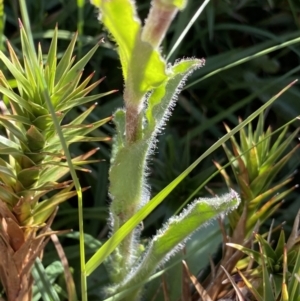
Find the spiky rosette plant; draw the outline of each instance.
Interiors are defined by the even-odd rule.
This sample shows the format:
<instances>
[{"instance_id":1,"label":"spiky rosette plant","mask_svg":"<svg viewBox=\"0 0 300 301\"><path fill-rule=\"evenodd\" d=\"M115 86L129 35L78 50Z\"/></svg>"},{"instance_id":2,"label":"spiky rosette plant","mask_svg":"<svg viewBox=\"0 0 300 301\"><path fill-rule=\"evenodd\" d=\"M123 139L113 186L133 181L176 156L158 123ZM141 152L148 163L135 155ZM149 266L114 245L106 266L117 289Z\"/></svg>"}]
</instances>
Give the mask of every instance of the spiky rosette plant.
<instances>
[{"instance_id":1,"label":"spiky rosette plant","mask_svg":"<svg viewBox=\"0 0 300 301\"><path fill-rule=\"evenodd\" d=\"M68 123L64 118L70 110L104 96L112 92L87 96L102 80L89 84L93 74L81 81L83 68L100 45L95 46L80 60L75 64L72 55L76 41L76 34L72 39L66 51L57 64L57 43L58 31L56 27L46 60L44 61L40 44L37 53L27 36L28 35L20 22L22 52L23 56L20 62L11 45L7 44L10 58L0 51L0 58L16 82L17 88L13 90L4 74L0 70L0 91L9 104L8 108L4 114L0 116L0 121L6 131L0 137L0 179L1 183L0 196L0 280L5 290L8 301L22 301L31 300L31 289L32 285L31 268L36 258L40 256L51 231L50 227L58 205L76 194L73 181L61 181L62 177L69 172L69 166L66 161L65 152L58 134L55 124L59 126L64 138L64 142L67 146L75 142L100 141L108 140L108 137L86 137L89 133L107 122L110 118L103 119L91 124L83 124L86 118L95 107L91 106L75 119ZM94 149L87 153L72 159L72 165L78 170L84 170L81 165L92 161L85 160L97 151ZM47 103L46 94L50 96L51 104ZM46 194L51 191L51 197Z\"/></svg>"},{"instance_id":2,"label":"spiky rosette plant","mask_svg":"<svg viewBox=\"0 0 300 301\"><path fill-rule=\"evenodd\" d=\"M233 183L225 170L217 163L216 164L224 178L228 186L239 191L241 195L241 203L237 210L233 211L228 214L229 224L229 230L226 232L224 224L223 232L224 250L223 258L212 275L205 282L208 293L214 301L218 295L221 297L224 293L219 294L222 289L222 283L226 277L224 270L219 266L222 265L227 271L231 272L242 257L242 253L234 249L225 246L227 242L244 245L249 245L251 240L252 233L256 225L261 224L266 220L278 209L286 195L295 189L295 186L288 189L283 189L292 179L291 175L275 182L275 178L297 150L299 145L295 146L291 151L286 152L288 147L296 136L299 130L297 130L287 136L288 127L286 125L274 141L270 126L265 132L264 127L264 117L262 112L259 118L255 131L250 122L247 133L243 128L239 133L239 144L233 136L231 140L232 151L224 144L224 148L232 168L236 183ZM230 128L226 126L227 131L230 132Z\"/></svg>"},{"instance_id":3,"label":"spiky rosette plant","mask_svg":"<svg viewBox=\"0 0 300 301\"><path fill-rule=\"evenodd\" d=\"M268 240L264 239L261 235L255 233L255 242L259 247L259 251L245 247L241 245L230 243L228 245L244 253L246 257L238 263L236 271L238 273L248 289L247 295L252 295L252 300L262 301L266 300L275 301L296 301L300 300L300 237L299 229L300 223L300 210L296 217L291 234L286 242L284 230L282 229L276 245L273 247L270 241L272 229L267 233ZM247 275L239 270L247 268Z\"/></svg>"}]
</instances>

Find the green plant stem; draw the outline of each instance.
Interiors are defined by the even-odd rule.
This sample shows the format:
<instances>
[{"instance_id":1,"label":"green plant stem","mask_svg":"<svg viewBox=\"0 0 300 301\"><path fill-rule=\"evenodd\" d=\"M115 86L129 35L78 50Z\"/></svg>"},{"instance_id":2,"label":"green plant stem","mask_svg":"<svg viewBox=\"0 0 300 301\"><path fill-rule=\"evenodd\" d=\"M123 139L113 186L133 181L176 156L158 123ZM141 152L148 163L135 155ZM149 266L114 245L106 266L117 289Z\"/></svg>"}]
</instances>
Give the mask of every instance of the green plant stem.
<instances>
[{"instance_id":1,"label":"green plant stem","mask_svg":"<svg viewBox=\"0 0 300 301\"><path fill-rule=\"evenodd\" d=\"M86 277L85 254L84 234L83 213L82 190L75 170L73 166L71 157L65 140L58 121L56 115L54 108L51 102L50 96L48 91L46 83L39 69L39 79L43 86L43 91L42 93L47 104L49 110L53 119L53 122L61 143L70 171L76 190L78 198L78 207L79 227L80 239L79 243L80 249L80 255L81 277L81 289L82 301L87 301L87 282Z\"/></svg>"},{"instance_id":2,"label":"green plant stem","mask_svg":"<svg viewBox=\"0 0 300 301\"><path fill-rule=\"evenodd\" d=\"M25 0L19 0L20 9L23 23L29 39L28 39L32 49L36 54L35 46L34 48L34 43L31 31L30 22L27 9L26 2Z\"/></svg>"},{"instance_id":3,"label":"green plant stem","mask_svg":"<svg viewBox=\"0 0 300 301\"><path fill-rule=\"evenodd\" d=\"M231 68L239 65L256 58L267 54L272 52L289 46L293 44L298 43L300 42L300 38L298 36L297 38L287 41L278 45L276 45L267 49L265 49L252 55L247 56L223 67L217 69L199 78L198 80L194 81L186 86L185 89L186 89L210 77L220 72Z\"/></svg>"},{"instance_id":4,"label":"green plant stem","mask_svg":"<svg viewBox=\"0 0 300 301\"><path fill-rule=\"evenodd\" d=\"M176 15L178 11L177 7L172 4L165 4L162 0L153 1L151 9L142 32L142 40L147 41L155 48L159 47L172 21Z\"/></svg>"},{"instance_id":5,"label":"green plant stem","mask_svg":"<svg viewBox=\"0 0 300 301\"><path fill-rule=\"evenodd\" d=\"M79 36L77 44L78 46L77 55L78 53L78 58L80 58L82 53L82 38L83 34L84 18L84 0L77 0L78 18L77 22L78 38Z\"/></svg>"},{"instance_id":6,"label":"green plant stem","mask_svg":"<svg viewBox=\"0 0 300 301\"><path fill-rule=\"evenodd\" d=\"M167 60L169 60L172 55L175 51L176 49L182 41L194 23L200 15L210 0L205 0L201 6L199 8L191 19L188 24L182 32L176 42L171 49L168 55L167 56Z\"/></svg>"},{"instance_id":7,"label":"green plant stem","mask_svg":"<svg viewBox=\"0 0 300 301\"><path fill-rule=\"evenodd\" d=\"M4 4L4 0L0 0L0 50L2 51L4 48L4 44L3 46L4 40L4 35L5 19Z\"/></svg>"}]
</instances>

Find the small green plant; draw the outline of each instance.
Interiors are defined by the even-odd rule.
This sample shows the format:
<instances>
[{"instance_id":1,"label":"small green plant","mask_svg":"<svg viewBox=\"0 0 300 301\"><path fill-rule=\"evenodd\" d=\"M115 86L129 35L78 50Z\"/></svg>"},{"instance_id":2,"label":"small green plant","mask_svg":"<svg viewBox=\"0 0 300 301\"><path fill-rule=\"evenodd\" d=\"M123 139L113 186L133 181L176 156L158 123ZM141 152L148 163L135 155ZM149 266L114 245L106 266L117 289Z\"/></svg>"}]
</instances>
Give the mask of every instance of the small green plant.
<instances>
[{"instance_id":1,"label":"small green plant","mask_svg":"<svg viewBox=\"0 0 300 301\"><path fill-rule=\"evenodd\" d=\"M229 243L227 245L241 251L248 256L237 265L237 271L247 286L249 290L257 301L262 301L266 300L275 301L296 301L300 300L300 250L299 246L300 240L299 232L300 220L300 210L296 217L291 235L286 242L285 237L284 230L281 230L279 238L275 248L272 247L270 242L272 228L268 234L268 240L264 239L261 235L257 234L255 236L255 240L259 247L259 251L254 250L237 244ZM246 277L238 268L239 266L243 268L243 267L247 266L247 274L252 276ZM256 262L257 266L252 266Z\"/></svg>"},{"instance_id":2,"label":"small green plant","mask_svg":"<svg viewBox=\"0 0 300 301\"><path fill-rule=\"evenodd\" d=\"M55 233L50 228L57 210L57 206L77 194L72 181L61 180L70 170L66 161L70 160L73 167L77 170L87 171L82 166L94 160L86 160L98 150L94 149L87 153L71 159L60 140L58 132L64 137L64 142L67 147L73 143L92 141L104 141L110 139L106 137L87 137L89 133L109 121L110 117L91 124L84 124L85 118L96 108L94 104L75 119L67 123L65 117L71 109L109 94L105 93L91 96L87 96L102 80L89 85L93 73L80 83L84 66L99 46L99 43L84 57L74 65L74 59L72 55L77 36L74 36L67 50L57 65L57 27L54 32L54 36L45 62L40 46L37 53L30 43L22 23L20 21L21 38L23 57L22 63L18 58L11 45L7 44L10 56L9 58L0 50L0 59L15 79L17 87L14 91L1 70L0 72L0 91L9 105L8 109L0 117L0 122L6 131L6 135L0 135L0 178L1 182L0 197L0 278L8 301L30 301L32 297L32 289L33 279L31 275L31 269L37 258L42 256L44 248L51 234Z\"/></svg>"},{"instance_id":3,"label":"small green plant","mask_svg":"<svg viewBox=\"0 0 300 301\"><path fill-rule=\"evenodd\" d=\"M263 112L260 114L256 128L254 128L250 122L247 129L241 129L239 133L239 143L235 137L231 137L231 150L224 143L223 147L226 153L234 175L235 181L232 181L228 173L217 163L215 163L226 182L227 186L240 192L241 198L241 202L238 208L228 214L229 226L227 231L224 221L221 222L222 228L224 249L222 261L215 267L213 272L205 281L204 285L209 296L214 300L218 297L224 287L222 284L227 277L224 271L232 272L241 258L242 253L232 248L226 247L226 243L245 245L249 245L251 241L252 233L258 226L263 224L280 206L284 198L296 188L296 186L289 189L284 189L286 185L292 181L292 177L286 177L280 180L277 179L275 184L274 179L299 148L297 144L290 152L285 152L299 131L297 129L286 138L286 134L289 126L285 126L279 133L273 133L270 127L266 130L264 129L265 125ZM227 131L230 132L230 128L226 126ZM274 134L278 137L274 140Z\"/></svg>"},{"instance_id":4,"label":"small green plant","mask_svg":"<svg viewBox=\"0 0 300 301\"><path fill-rule=\"evenodd\" d=\"M141 216L146 216L169 192L162 192L159 200L149 200L149 188L146 181L149 157L154 149L157 136L161 131L169 115L178 94L182 88L187 76L196 69L204 65L204 59L191 59L177 60L173 66L161 56L159 47L169 26L177 11L185 6L185 1L159 0L152 1L152 5L148 16L143 26L137 15L135 4L131 1L107 1L93 0L92 2L100 11L101 20L116 41L121 62L125 85L124 90L124 98L125 108L117 110L114 114L114 120L116 127L116 135L114 139L111 165L109 174L110 184L109 190L112 201L110 211L111 238L90 260L87 264L88 275L110 254L108 268L112 283L106 290L107 294L123 300L136 300L140 299L143 283L147 281L153 272L172 255L182 247L185 240L198 228L210 219L231 211L239 204L238 195L232 191L229 195L208 199L198 199L177 217L171 217L164 226L151 240L142 254L139 247L140 243L140 228L136 224L141 220ZM227 134L231 136L237 129Z\"/></svg>"},{"instance_id":5,"label":"small green plant","mask_svg":"<svg viewBox=\"0 0 300 301\"><path fill-rule=\"evenodd\" d=\"M255 134L249 125L248 137L242 129L286 90L289 86L272 98L258 110L221 138L170 184L151 199L147 180L150 157L155 149L157 137L162 131L188 76L205 64L205 60L196 58L177 60L173 65L162 56L160 47L166 33L177 12L185 7L188 1L164 0L153 0L149 14L143 25L137 14L137 9L133 0L91 0L99 10L101 20L116 43L121 62L124 81L124 108L117 109L113 115L116 132L113 142L111 164L109 172L111 205L110 210L110 237L87 263L85 256L82 203L82 190L74 170L86 170L80 165L95 162L88 159L96 150L72 159L67 148L72 143L81 142L104 141L107 137L85 137L89 133L113 118L109 117L94 123L83 124L95 106L89 108L76 118L68 123L64 116L77 106L85 104L107 94L87 96L100 81L90 85L91 76L81 82L82 70L99 45L95 46L90 52L75 64L72 55L76 41L75 36L57 65L57 44L58 32L56 28L49 52L45 61L40 46L36 54L24 6L24 1L20 1L25 27L21 24L21 37L23 57L20 61L9 44L10 59L0 52L0 57L16 81L17 85L15 91L4 75L0 76L0 88L8 107L6 114L0 117L0 121L8 133L0 138L1 165L0 176L3 188L0 193L0 248L1 270L0 277L8 300L30 300L33 281L31 269L38 289L43 298L58 301L60 297L51 285L39 283L38 279L47 280L40 259L49 236L53 233L50 228L58 205L77 193L79 202L79 228L82 301L87 301L87 278L104 261L111 277L104 290L108 300L139 300L143 296L144 286L157 268L162 266L177 252L181 250L192 233L212 219L222 219L226 213L229 217L229 233L237 245L249 237L257 221L264 221L276 209L281 198L290 191L284 192L262 205L271 193L284 186L289 180L271 188L273 177L293 154L294 150L283 158L278 159L296 132L284 143L285 130L280 136L275 146L270 148L270 132L264 133L262 116ZM240 130L242 144L240 148L232 137L233 154L227 150L238 184L237 188L228 181L229 193L211 198L198 198L192 202L177 216L172 216L149 242L143 246L140 224L189 173L205 158ZM215 301L226 271L216 269L218 277L213 286L207 288ZM234 257L225 267L231 272L241 257L232 247L225 250L224 258ZM59 182L68 171L72 174L73 181ZM68 294L68 300L78 300L74 287ZM241 197L235 192L238 188L241 192ZM80 42L78 53L83 50ZM9 266L5 256L9 256ZM205 7L206 1L199 11Z\"/></svg>"},{"instance_id":6,"label":"small green plant","mask_svg":"<svg viewBox=\"0 0 300 301\"><path fill-rule=\"evenodd\" d=\"M131 1L91 1L100 11L101 20L112 35L117 44L121 62L125 85L124 90L124 97L125 109L118 109L114 114L114 122L116 126L116 135L114 140L109 178L110 182L109 190L112 201L110 208L110 221L112 238L142 208L149 202L149 188L146 181L147 173L147 164L155 146L157 134L161 132L178 95L181 90L188 75L205 64L203 59L189 59L179 60L173 65L167 63L160 53L159 47L171 22L178 10L184 8L186 1L168 1L154 0L148 16L143 27L137 15L135 4ZM170 218L163 228L153 238L149 243L141 259L137 260L141 255L139 250L140 238L140 228L136 227L115 249L109 260L109 271L112 283L106 292L111 295L118 293L135 285L146 281L154 270L179 249L182 244L196 229L221 213L228 212L237 206L239 198L234 191L226 195L209 199L199 199L192 204L179 216ZM123 300L139 300L141 293L141 286L131 290L130 295ZM91 273L97 266L93 257L87 264L87 272Z\"/></svg>"}]
</instances>

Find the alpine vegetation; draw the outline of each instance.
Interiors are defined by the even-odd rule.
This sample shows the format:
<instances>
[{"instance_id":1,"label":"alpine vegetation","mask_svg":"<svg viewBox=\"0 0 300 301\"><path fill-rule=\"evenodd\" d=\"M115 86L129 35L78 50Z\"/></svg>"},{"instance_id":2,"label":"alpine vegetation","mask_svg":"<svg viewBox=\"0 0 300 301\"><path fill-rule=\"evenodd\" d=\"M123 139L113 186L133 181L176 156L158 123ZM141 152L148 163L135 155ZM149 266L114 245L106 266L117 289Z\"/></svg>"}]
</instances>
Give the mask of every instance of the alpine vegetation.
<instances>
[{"instance_id":1,"label":"alpine vegetation","mask_svg":"<svg viewBox=\"0 0 300 301\"><path fill-rule=\"evenodd\" d=\"M66 122L64 118L71 109L95 100L111 92L87 96L103 79L90 84L93 74L89 76L79 84L84 66L99 46L98 44L80 60L75 65L72 55L76 43L77 35L73 37L66 51L57 64L57 51L58 29L55 29L46 61L43 60L41 45L39 45L37 54L33 45L28 37L28 33L20 21L20 30L23 59L19 60L17 54L9 42L8 44L9 58L0 50L0 59L16 81L17 88L13 89L4 74L0 70L0 91L8 100L9 109L2 104L6 112L0 116L0 124L5 127L6 133L0 135L0 162L1 168L0 179L1 185L0 202L0 280L6 294L8 301L21 301L32 300L33 278L31 272L33 266L38 259L42 257L45 246L53 232L51 226L59 205L78 193L73 189L77 182L70 180L63 180L64 176L70 172L70 167L65 163L68 156L67 147L74 143L90 141L104 141L110 139L106 137L90 137L89 133L108 122L111 118L102 119L90 124L84 124L88 115L95 109L94 104L72 121ZM96 152L97 148L71 159L69 164L78 170L87 171L80 166L93 160L86 160ZM59 131L64 138L65 148L58 136ZM65 124L61 126L63 119Z\"/></svg>"},{"instance_id":2,"label":"alpine vegetation","mask_svg":"<svg viewBox=\"0 0 300 301\"><path fill-rule=\"evenodd\" d=\"M150 190L146 181L149 156L155 147L156 137L166 122L188 75L198 68L204 67L205 59L191 59L177 60L174 65L168 64L161 54L159 48L171 22L179 10L185 7L187 1L161 0L153 0L149 14L143 25L138 16L134 1L115 0L111 1L92 0L91 2L99 9L99 18L107 29L115 41L120 58L124 80L124 109L118 109L115 113L113 118L116 128L109 174L110 185L109 190L111 199L110 214L111 238L122 228L126 227L128 221L136 216L143 207L150 201ZM116 294L147 279L156 268L176 251L180 249L181 244L198 228L209 220L236 207L239 202L239 197L234 191L224 196L196 201L180 215L169 220L148 245L143 258L140 262L136 260L141 256L140 246L140 227L135 227L118 245L110 256L108 269L110 273L112 284L106 291L110 294ZM125 296L124 300L138 300L141 295L141 284Z\"/></svg>"},{"instance_id":3,"label":"alpine vegetation","mask_svg":"<svg viewBox=\"0 0 300 301\"><path fill-rule=\"evenodd\" d=\"M182 249L186 240L198 229L202 226L206 226L209 221L229 212L237 207L240 201L240 197L233 189L231 192L215 198L201 198L196 200L192 203L177 216L171 217L152 239L147 246L146 250L142 256L141 260L136 260L136 263L132 266L130 271L122 283L118 284L114 287L109 288L110 293L121 291L130 288L139 283L147 282L147 280L155 270L167 261L176 253ZM130 298L137 299L141 293L140 291L130 292Z\"/></svg>"}]
</instances>

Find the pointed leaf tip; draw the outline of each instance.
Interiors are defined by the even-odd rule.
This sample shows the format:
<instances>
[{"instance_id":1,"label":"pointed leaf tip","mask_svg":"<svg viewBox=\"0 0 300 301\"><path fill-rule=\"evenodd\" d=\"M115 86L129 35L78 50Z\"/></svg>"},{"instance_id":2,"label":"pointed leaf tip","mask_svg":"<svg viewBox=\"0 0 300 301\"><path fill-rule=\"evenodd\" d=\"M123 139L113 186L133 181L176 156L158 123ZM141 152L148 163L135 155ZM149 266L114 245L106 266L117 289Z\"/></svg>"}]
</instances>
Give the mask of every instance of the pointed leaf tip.
<instances>
[{"instance_id":1,"label":"pointed leaf tip","mask_svg":"<svg viewBox=\"0 0 300 301\"><path fill-rule=\"evenodd\" d=\"M23 27L23 26L22 22L20 18L18 18L18 21L20 29L24 28Z\"/></svg>"},{"instance_id":2,"label":"pointed leaf tip","mask_svg":"<svg viewBox=\"0 0 300 301\"><path fill-rule=\"evenodd\" d=\"M275 97L278 97L283 94L286 90L292 87L298 80L299 79L296 79L289 84L283 89L275 95L277 96Z\"/></svg>"},{"instance_id":3,"label":"pointed leaf tip","mask_svg":"<svg viewBox=\"0 0 300 301\"><path fill-rule=\"evenodd\" d=\"M96 43L99 45L106 43L105 42L103 37Z\"/></svg>"}]
</instances>

